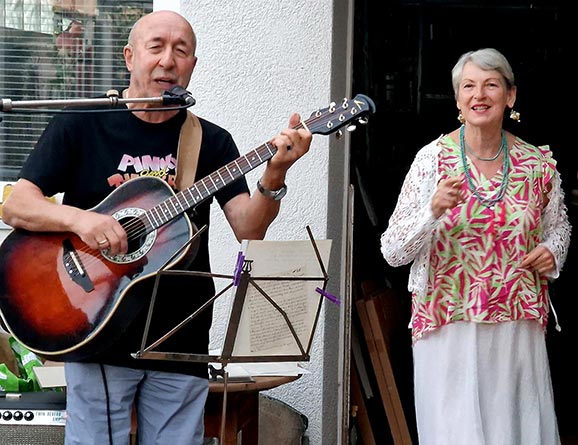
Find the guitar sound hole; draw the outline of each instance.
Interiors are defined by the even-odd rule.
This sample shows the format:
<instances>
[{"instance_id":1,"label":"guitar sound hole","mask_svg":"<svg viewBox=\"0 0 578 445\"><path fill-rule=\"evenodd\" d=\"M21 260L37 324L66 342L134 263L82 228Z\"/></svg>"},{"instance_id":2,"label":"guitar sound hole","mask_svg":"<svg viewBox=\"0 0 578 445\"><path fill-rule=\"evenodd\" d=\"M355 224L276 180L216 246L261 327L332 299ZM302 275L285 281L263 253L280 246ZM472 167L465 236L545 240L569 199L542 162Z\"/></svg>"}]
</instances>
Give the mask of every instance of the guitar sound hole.
<instances>
[{"instance_id":1,"label":"guitar sound hole","mask_svg":"<svg viewBox=\"0 0 578 445\"><path fill-rule=\"evenodd\" d=\"M128 249L127 253L132 253L138 251L141 247L145 241L147 235L145 226L143 222L137 217L122 217L119 221L127 233L128 243Z\"/></svg>"}]
</instances>

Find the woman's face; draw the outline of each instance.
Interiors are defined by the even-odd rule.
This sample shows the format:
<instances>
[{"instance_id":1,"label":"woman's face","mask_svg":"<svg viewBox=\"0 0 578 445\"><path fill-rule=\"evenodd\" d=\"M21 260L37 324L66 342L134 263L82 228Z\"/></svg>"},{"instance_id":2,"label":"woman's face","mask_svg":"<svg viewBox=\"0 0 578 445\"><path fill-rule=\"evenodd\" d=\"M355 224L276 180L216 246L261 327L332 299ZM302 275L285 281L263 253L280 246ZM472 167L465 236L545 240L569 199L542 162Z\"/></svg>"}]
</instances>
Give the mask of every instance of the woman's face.
<instances>
[{"instance_id":1,"label":"woman's face","mask_svg":"<svg viewBox=\"0 0 578 445\"><path fill-rule=\"evenodd\" d=\"M498 71L492 70L487 71L480 68L472 62L467 62L464 67L462 74L462 78L458 88L457 105L463 116L466 122L476 126L483 126L497 123L501 126L503 119L504 112L507 107L513 107L516 96L516 91L515 87L508 90L505 79Z\"/></svg>"}]
</instances>

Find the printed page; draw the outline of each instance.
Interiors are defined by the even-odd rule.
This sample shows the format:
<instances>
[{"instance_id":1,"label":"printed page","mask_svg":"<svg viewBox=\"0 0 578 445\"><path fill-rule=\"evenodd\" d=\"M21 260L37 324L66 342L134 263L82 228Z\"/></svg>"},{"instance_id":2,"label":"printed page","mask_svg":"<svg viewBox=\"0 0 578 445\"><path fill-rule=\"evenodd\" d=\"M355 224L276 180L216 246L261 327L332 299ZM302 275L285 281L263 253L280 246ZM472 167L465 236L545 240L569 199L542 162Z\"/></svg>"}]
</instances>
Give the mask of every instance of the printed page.
<instances>
[{"instance_id":1,"label":"printed page","mask_svg":"<svg viewBox=\"0 0 578 445\"><path fill-rule=\"evenodd\" d=\"M245 260L251 260L251 280L248 287L232 356L267 356L284 355L303 356L299 344L307 353L314 333L316 319L323 297L315 290L324 286L324 275L311 240L295 241L252 241L243 242ZM328 268L331 240L315 240L324 269ZM295 335L293 335L289 326L293 328Z\"/></svg>"}]
</instances>

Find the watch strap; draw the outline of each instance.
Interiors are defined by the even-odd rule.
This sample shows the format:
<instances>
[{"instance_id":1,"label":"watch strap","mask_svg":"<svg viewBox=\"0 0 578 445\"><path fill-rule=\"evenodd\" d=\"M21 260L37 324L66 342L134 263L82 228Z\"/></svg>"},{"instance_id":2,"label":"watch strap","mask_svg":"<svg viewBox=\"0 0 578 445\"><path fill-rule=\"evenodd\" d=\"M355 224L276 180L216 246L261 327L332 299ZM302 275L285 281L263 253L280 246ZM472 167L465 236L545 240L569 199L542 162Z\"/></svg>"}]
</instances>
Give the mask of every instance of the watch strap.
<instances>
[{"instance_id":1,"label":"watch strap","mask_svg":"<svg viewBox=\"0 0 578 445\"><path fill-rule=\"evenodd\" d=\"M259 179L257 182L257 189L258 189L260 193L269 198L277 201L281 200L285 195L287 191L287 187L285 183L280 189L274 190L267 189L263 187Z\"/></svg>"}]
</instances>

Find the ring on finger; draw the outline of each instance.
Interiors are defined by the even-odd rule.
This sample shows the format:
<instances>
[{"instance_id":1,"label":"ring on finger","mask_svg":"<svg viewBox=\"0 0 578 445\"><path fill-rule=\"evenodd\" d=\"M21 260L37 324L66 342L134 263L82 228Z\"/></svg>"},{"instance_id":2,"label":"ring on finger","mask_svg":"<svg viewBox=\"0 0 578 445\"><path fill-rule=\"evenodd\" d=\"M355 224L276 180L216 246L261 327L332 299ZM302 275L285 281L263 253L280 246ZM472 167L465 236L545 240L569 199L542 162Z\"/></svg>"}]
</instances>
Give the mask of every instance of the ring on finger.
<instances>
[{"instance_id":1,"label":"ring on finger","mask_svg":"<svg viewBox=\"0 0 578 445\"><path fill-rule=\"evenodd\" d=\"M98 241L99 246L100 245L104 245L108 243L108 239L103 239L105 240Z\"/></svg>"}]
</instances>

